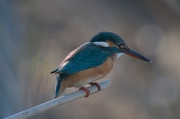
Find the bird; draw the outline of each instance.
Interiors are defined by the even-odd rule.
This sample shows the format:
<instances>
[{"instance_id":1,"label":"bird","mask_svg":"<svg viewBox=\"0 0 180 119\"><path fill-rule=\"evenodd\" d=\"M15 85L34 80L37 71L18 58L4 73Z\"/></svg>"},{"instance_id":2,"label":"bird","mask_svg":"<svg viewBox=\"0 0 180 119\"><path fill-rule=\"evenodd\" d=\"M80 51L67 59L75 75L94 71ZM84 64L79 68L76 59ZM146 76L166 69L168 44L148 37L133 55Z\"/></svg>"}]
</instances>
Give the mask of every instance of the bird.
<instances>
[{"instance_id":1,"label":"bird","mask_svg":"<svg viewBox=\"0 0 180 119\"><path fill-rule=\"evenodd\" d=\"M97 86L98 90L102 90L98 83L94 82L96 81L103 78L104 77L108 74L109 74L114 65L115 61L121 56L125 54L144 61L151 62L153 62L150 60L138 53L129 48L127 44L125 42L120 36L115 33L106 31L102 31L92 37L90 41L83 44L68 54L66 57L55 70L49 73L51 74L55 74L56 76L55 97L56 98L60 96L65 90L66 88L71 87L80 87L79 90L82 90L86 92L86 93L85 97L89 97L90 92L87 88L83 87L87 84L93 85Z\"/></svg>"}]
</instances>

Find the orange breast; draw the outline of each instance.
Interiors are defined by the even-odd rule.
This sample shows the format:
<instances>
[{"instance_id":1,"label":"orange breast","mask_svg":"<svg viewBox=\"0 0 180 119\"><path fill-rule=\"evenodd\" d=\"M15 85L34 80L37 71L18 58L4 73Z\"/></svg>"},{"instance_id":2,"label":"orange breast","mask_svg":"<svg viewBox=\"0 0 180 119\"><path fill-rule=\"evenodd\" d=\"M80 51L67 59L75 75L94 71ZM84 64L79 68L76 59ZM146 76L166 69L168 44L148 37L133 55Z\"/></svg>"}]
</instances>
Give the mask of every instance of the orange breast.
<instances>
[{"instance_id":1,"label":"orange breast","mask_svg":"<svg viewBox=\"0 0 180 119\"><path fill-rule=\"evenodd\" d=\"M68 77L67 79L63 80L62 85L66 87L81 87L89 83L102 78L106 76L109 72L110 74L111 69L113 68L115 59L116 59L116 55L114 55L110 57L101 65L96 67L81 71Z\"/></svg>"}]
</instances>

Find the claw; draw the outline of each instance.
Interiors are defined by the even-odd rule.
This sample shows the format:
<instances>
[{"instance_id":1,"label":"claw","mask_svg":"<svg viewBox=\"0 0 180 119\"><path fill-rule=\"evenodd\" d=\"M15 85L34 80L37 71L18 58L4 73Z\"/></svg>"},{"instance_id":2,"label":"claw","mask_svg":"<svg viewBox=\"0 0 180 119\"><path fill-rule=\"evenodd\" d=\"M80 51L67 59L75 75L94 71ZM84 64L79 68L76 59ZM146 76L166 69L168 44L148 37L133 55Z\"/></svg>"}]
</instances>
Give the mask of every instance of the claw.
<instances>
[{"instance_id":1,"label":"claw","mask_svg":"<svg viewBox=\"0 0 180 119\"><path fill-rule=\"evenodd\" d=\"M82 90L86 92L86 97L85 95L86 98L89 97L90 92L87 88L83 87L82 87L78 90Z\"/></svg>"},{"instance_id":2,"label":"claw","mask_svg":"<svg viewBox=\"0 0 180 119\"><path fill-rule=\"evenodd\" d=\"M99 92L101 90L101 86L96 82L92 82L88 84L92 85L90 86L95 85L98 89Z\"/></svg>"}]
</instances>

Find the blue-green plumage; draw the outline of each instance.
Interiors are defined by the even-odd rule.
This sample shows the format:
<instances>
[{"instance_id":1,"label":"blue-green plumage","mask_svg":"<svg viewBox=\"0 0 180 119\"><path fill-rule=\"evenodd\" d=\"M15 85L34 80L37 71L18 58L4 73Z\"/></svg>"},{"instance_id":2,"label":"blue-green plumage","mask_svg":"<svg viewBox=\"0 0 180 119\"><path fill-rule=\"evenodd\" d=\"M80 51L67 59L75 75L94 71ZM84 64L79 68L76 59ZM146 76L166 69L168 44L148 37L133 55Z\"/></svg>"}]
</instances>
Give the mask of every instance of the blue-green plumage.
<instances>
[{"instance_id":1,"label":"blue-green plumage","mask_svg":"<svg viewBox=\"0 0 180 119\"><path fill-rule=\"evenodd\" d=\"M56 77L56 84L55 95L55 99L57 97L60 87L61 81L62 83L62 78L58 77L60 76L58 74Z\"/></svg>"},{"instance_id":2,"label":"blue-green plumage","mask_svg":"<svg viewBox=\"0 0 180 119\"><path fill-rule=\"evenodd\" d=\"M105 41L109 40L113 42L115 43L113 44L126 44L124 40L118 35L114 33L110 32L109 32L103 31L105 32L99 32L98 34L94 35L90 41L91 42L103 42L101 41L107 42Z\"/></svg>"},{"instance_id":3,"label":"blue-green plumage","mask_svg":"<svg viewBox=\"0 0 180 119\"><path fill-rule=\"evenodd\" d=\"M56 79L56 85L55 98L58 96L61 88L61 84L63 81L67 81L68 77L72 76L72 75L84 70L87 71L87 69L94 68L99 66L103 64L108 58L114 56L116 53L117 57L121 55L118 54L126 54L139 59L150 62L150 60L139 54L128 48L127 44L125 42L121 37L114 33L110 32L100 32L91 39L90 42L84 44L79 47L70 53L55 70L50 73L53 74L53 73L57 74ZM67 87L64 87L64 88L61 92L62 94L63 90ZM81 80L85 80L83 79L78 79ZM83 83L83 85L85 84L87 83ZM91 79L92 81L91 82L94 80L92 79ZM91 77L91 76L89 77L90 79Z\"/></svg>"},{"instance_id":4,"label":"blue-green plumage","mask_svg":"<svg viewBox=\"0 0 180 119\"><path fill-rule=\"evenodd\" d=\"M118 48L116 47L101 47L93 44L93 42L103 42L101 41L107 42L105 41L110 40L116 44L126 44L122 38L116 34L111 32L100 32L93 37L88 44L83 45L79 47L67 56L63 62L61 63L59 67L58 67L53 71L50 73L58 73L73 74L82 70L97 66L103 63L107 58L108 57L114 53L119 52L120 52Z\"/></svg>"},{"instance_id":5,"label":"blue-green plumage","mask_svg":"<svg viewBox=\"0 0 180 119\"><path fill-rule=\"evenodd\" d=\"M94 45L93 43L89 42L88 44L81 46L68 55L62 63L53 71L50 73L57 73L60 75L56 77L56 85L55 98L56 98L60 89L61 84L62 80L65 80L68 75L74 74L80 71L85 70L90 68L99 66L100 65L104 63L108 57L112 56L114 52L118 52L118 49L116 48L106 48Z\"/></svg>"},{"instance_id":6,"label":"blue-green plumage","mask_svg":"<svg viewBox=\"0 0 180 119\"><path fill-rule=\"evenodd\" d=\"M89 43L89 44L79 47L73 54L73 56L67 56L67 59L64 60L59 67L55 70L57 74L58 73L63 73L69 75L76 73L80 71L101 65L102 63L106 61L106 60L109 56L113 55L115 49L118 51L118 49L117 48L106 48L94 45L93 43ZM70 55L72 55L71 53Z\"/></svg>"},{"instance_id":7,"label":"blue-green plumage","mask_svg":"<svg viewBox=\"0 0 180 119\"><path fill-rule=\"evenodd\" d=\"M110 52L106 52L101 50L102 49L95 47L97 46L91 46L89 49L88 46L76 54L75 55L73 58L68 61L67 65L61 68L60 71L65 73L68 74L73 74L75 73L89 68L98 66L102 64L111 54ZM102 54L103 55L98 55L98 54Z\"/></svg>"}]
</instances>

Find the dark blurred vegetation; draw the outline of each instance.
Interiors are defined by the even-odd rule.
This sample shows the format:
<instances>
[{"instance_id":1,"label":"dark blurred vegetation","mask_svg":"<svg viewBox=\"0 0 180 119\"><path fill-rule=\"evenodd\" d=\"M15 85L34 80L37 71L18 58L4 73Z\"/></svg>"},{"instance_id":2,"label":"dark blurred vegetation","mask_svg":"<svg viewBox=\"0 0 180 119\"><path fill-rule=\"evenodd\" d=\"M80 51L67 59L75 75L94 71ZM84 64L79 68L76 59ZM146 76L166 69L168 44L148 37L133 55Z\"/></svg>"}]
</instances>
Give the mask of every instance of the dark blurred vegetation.
<instances>
[{"instance_id":1,"label":"dark blurred vegetation","mask_svg":"<svg viewBox=\"0 0 180 119\"><path fill-rule=\"evenodd\" d=\"M92 36L101 31L110 31L119 34L127 43L134 50L146 56L154 62L152 64L135 59L128 56L122 56L116 63L115 67L112 71L105 79L109 78L112 82L111 87L88 98L83 98L78 100L50 110L30 118L31 119L71 119L69 118L77 119L81 118L88 119L174 119L180 119L180 53L180 0L95 0L88 1L80 0L1 0L0 3L0 106L0 118L2 118L53 99L54 95L55 76L49 74L64 58L70 52L80 45L90 40ZM65 94L78 90L74 88L66 89Z\"/></svg>"}]
</instances>

